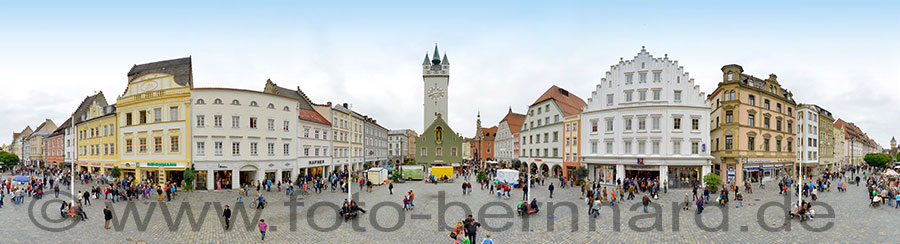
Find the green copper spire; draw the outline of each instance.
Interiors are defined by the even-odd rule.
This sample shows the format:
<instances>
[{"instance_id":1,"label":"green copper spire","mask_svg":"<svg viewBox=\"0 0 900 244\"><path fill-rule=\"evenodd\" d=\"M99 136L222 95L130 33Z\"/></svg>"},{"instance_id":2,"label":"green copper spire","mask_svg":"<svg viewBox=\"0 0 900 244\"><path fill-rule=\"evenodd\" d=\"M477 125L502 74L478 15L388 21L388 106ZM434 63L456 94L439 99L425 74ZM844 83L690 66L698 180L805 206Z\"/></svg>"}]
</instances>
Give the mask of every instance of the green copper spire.
<instances>
[{"instance_id":1,"label":"green copper spire","mask_svg":"<svg viewBox=\"0 0 900 244\"><path fill-rule=\"evenodd\" d=\"M429 65L430 63L429 61L429 57L427 53L426 52L424 60L423 65Z\"/></svg>"},{"instance_id":2,"label":"green copper spire","mask_svg":"<svg viewBox=\"0 0 900 244\"><path fill-rule=\"evenodd\" d=\"M449 65L449 61L447 57L446 52L443 57L442 64L447 65Z\"/></svg>"},{"instance_id":3,"label":"green copper spire","mask_svg":"<svg viewBox=\"0 0 900 244\"><path fill-rule=\"evenodd\" d=\"M432 57L433 60L440 60L440 55L438 50L437 43L435 46L434 53Z\"/></svg>"}]
</instances>

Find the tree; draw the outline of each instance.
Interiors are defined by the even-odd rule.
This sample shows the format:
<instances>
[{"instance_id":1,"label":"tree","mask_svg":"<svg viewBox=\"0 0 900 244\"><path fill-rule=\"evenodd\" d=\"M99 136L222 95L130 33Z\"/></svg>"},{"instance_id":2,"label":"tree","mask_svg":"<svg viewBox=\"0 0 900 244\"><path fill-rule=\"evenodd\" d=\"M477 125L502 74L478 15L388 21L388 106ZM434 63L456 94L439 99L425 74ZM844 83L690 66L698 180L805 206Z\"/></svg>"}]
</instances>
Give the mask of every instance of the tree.
<instances>
[{"instance_id":1,"label":"tree","mask_svg":"<svg viewBox=\"0 0 900 244\"><path fill-rule=\"evenodd\" d=\"M722 182L721 177L715 174L709 173L703 177L703 180L705 184L709 189L711 192L715 192L719 189L717 188Z\"/></svg>"},{"instance_id":2,"label":"tree","mask_svg":"<svg viewBox=\"0 0 900 244\"><path fill-rule=\"evenodd\" d=\"M887 167L889 161L890 163L891 159L890 155L881 153L869 153L865 155L863 159L869 166L883 168Z\"/></svg>"},{"instance_id":3,"label":"tree","mask_svg":"<svg viewBox=\"0 0 900 244\"><path fill-rule=\"evenodd\" d=\"M417 164L415 160L410 160L405 164L410 165L415 165Z\"/></svg>"},{"instance_id":4,"label":"tree","mask_svg":"<svg viewBox=\"0 0 900 244\"><path fill-rule=\"evenodd\" d=\"M115 166L115 167L111 169L110 174L113 178L118 179L121 175L121 169L117 166Z\"/></svg>"},{"instance_id":5,"label":"tree","mask_svg":"<svg viewBox=\"0 0 900 244\"><path fill-rule=\"evenodd\" d=\"M7 152L3 151L0 151L0 162L2 162L7 169L12 168L16 166L20 160L18 156L12 153Z\"/></svg>"},{"instance_id":6,"label":"tree","mask_svg":"<svg viewBox=\"0 0 900 244\"><path fill-rule=\"evenodd\" d=\"M481 182L484 181L487 177L484 171L479 171L477 174L476 179L477 177L477 181Z\"/></svg>"},{"instance_id":7,"label":"tree","mask_svg":"<svg viewBox=\"0 0 900 244\"><path fill-rule=\"evenodd\" d=\"M516 169L521 169L522 165L522 162L518 160L514 160L512 163L512 167Z\"/></svg>"},{"instance_id":8,"label":"tree","mask_svg":"<svg viewBox=\"0 0 900 244\"><path fill-rule=\"evenodd\" d=\"M184 172L183 176L185 183L184 189L190 192L191 191L193 190L193 180L194 182L196 176L195 172L193 168L187 168Z\"/></svg>"}]
</instances>

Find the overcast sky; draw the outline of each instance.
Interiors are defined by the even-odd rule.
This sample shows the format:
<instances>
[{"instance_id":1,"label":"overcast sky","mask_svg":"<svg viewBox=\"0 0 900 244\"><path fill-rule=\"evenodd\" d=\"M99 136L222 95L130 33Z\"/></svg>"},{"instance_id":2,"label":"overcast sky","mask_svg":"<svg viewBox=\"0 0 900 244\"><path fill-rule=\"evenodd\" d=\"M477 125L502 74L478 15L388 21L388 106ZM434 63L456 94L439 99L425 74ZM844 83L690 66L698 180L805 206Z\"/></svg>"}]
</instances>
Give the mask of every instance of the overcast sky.
<instances>
[{"instance_id":1,"label":"overcast sky","mask_svg":"<svg viewBox=\"0 0 900 244\"><path fill-rule=\"evenodd\" d=\"M885 148L896 131L900 115L900 88L896 73L900 64L900 5L894 2L846 1L753 2L733 1L599 1L556 3L513 1L414 1L387 5L377 1L323 5L330 1L300 2L220 1L152 1L148 2L116 1L105 3L70 1L36 4L31 1L0 2L0 83L4 89L0 101L0 144L9 144L12 134L29 125L35 128L45 117L61 124L84 97L101 90L112 103L125 90L127 71L135 64L192 56L195 87L225 87L261 90L268 78L285 87L300 87L316 102L353 103L355 110L372 116L386 128L422 130L422 58L437 45L450 58L451 72L449 91L450 126L468 138L474 134L476 112L481 111L483 125L496 125L510 107L520 114L551 85L558 85L586 100L606 71L622 57L630 60L644 45L654 57L667 54L685 68L706 93L713 91L721 78L721 66L733 63L742 65L746 73L764 78L773 72L799 103L816 103L843 119L855 123Z\"/></svg>"}]
</instances>

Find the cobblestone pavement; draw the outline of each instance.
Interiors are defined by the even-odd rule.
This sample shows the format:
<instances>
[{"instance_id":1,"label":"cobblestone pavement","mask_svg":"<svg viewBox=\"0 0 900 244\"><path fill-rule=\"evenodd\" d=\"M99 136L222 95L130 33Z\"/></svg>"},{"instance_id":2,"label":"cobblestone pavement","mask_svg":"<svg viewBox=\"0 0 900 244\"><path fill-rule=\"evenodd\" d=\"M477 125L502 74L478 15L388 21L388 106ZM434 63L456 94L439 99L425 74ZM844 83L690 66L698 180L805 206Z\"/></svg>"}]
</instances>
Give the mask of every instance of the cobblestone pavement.
<instances>
[{"instance_id":1,"label":"cobblestone pavement","mask_svg":"<svg viewBox=\"0 0 900 244\"><path fill-rule=\"evenodd\" d=\"M680 202L687 190L671 190L653 202L660 204L647 215L642 214L639 198L618 204L620 217L614 219L613 208L605 207L597 220L588 217L586 204L578 197L580 192L577 188L556 188L553 199L548 199L547 186L536 186L533 194L542 204L541 212L525 218L515 216L513 209L522 196L522 190L514 191L511 200L499 199L476 186L471 195L461 195L460 182L436 185L414 182L395 184L395 194L389 196L387 186L375 187L372 193L363 193L357 197L369 212L356 220L344 223L337 218L334 207L347 196L341 192L301 195L293 218L284 193L262 192L271 205L259 214L271 226L266 241L275 243L452 243L448 237L449 230L441 229L442 225L450 226L465 216L464 208L468 208L483 225L478 234L479 241L489 232L497 243L722 243L726 242L757 243L897 243L900 238L900 209L884 207L869 208L864 187L851 186L847 193L822 192L818 202L828 206L814 206L818 217L806 223L812 228L825 228L822 232L806 228L796 220L788 221L790 230L784 230L783 209L771 208L760 213L760 207L766 203L779 204L784 202L773 187L745 195L745 207L736 209L733 201L726 209L708 205L699 219L705 226L718 227L728 217L720 230L705 230L695 220L695 206L688 211L680 210ZM260 233L256 230L255 210L246 207L248 218L242 217L236 202L237 191L180 193L170 202L161 203L154 200L138 200L130 203L142 221L137 221L133 213L125 214L128 202L110 203L98 198L86 209L90 219L60 231L49 231L39 226L61 228L75 222L68 220L56 223L60 202L54 201L52 193L31 205L32 199L28 198L23 205L15 206L6 201L0 211L0 218L4 223L0 229L0 243L76 243L259 243ZM120 230L103 228L102 207L111 203L116 217L113 222L125 221ZM232 206L234 213L232 230L224 231L217 204ZM402 193L410 190L416 193L415 210L402 212ZM180 211L185 211L180 223L176 224ZM196 225L186 216L189 208ZM550 211L550 204L557 206L555 211ZM835 218L825 218L830 211ZM661 223L651 229L655 220ZM202 215L205 203L207 212ZM82 191L86 186L78 185Z\"/></svg>"}]
</instances>

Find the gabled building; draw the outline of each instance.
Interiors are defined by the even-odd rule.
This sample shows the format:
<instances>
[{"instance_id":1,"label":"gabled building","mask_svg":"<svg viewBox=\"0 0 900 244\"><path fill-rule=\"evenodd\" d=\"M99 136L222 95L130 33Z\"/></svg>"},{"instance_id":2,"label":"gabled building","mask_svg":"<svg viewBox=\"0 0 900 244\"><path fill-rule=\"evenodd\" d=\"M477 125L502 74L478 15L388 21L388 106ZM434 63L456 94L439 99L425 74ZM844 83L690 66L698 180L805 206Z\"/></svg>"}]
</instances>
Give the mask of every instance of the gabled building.
<instances>
[{"instance_id":1,"label":"gabled building","mask_svg":"<svg viewBox=\"0 0 900 244\"><path fill-rule=\"evenodd\" d=\"M430 126L423 131L416 140L416 145L418 149L418 153L416 157L416 162L425 166L430 169L431 166L450 166L454 164L458 164L462 162L462 147L463 138L453 131L442 118L439 113Z\"/></svg>"},{"instance_id":2,"label":"gabled building","mask_svg":"<svg viewBox=\"0 0 900 244\"><path fill-rule=\"evenodd\" d=\"M123 177L134 177L136 182L142 181L151 184L164 184L170 182L181 186L185 169L192 166L191 118L191 89L193 85L191 57L187 57L144 64L134 65L127 75L127 86L123 94L118 97L116 105L118 136L116 141L119 145L120 165Z\"/></svg>"},{"instance_id":3,"label":"gabled building","mask_svg":"<svg viewBox=\"0 0 900 244\"><path fill-rule=\"evenodd\" d=\"M534 174L546 177L563 177L563 153L564 141L563 136L564 132L564 120L566 116L581 113L585 103L582 99L566 90L554 85L544 92L534 103L530 105L520 133L521 145L520 158Z\"/></svg>"},{"instance_id":4,"label":"gabled building","mask_svg":"<svg viewBox=\"0 0 900 244\"><path fill-rule=\"evenodd\" d=\"M90 97L90 101L84 111L78 117L74 118L77 136L76 141L78 155L76 160L77 170L83 172L89 172L96 175L107 175L112 168L119 166L119 157L117 130L117 116L115 106L108 103L103 93L100 92Z\"/></svg>"},{"instance_id":5,"label":"gabled building","mask_svg":"<svg viewBox=\"0 0 900 244\"><path fill-rule=\"evenodd\" d=\"M476 125L476 130L475 135L469 143L471 154L476 164L480 165L488 161L495 160L494 152L495 140L498 128L496 125L488 128L481 127L480 111L477 116Z\"/></svg>"},{"instance_id":6,"label":"gabled building","mask_svg":"<svg viewBox=\"0 0 900 244\"><path fill-rule=\"evenodd\" d=\"M702 176L711 171L711 159L707 144L709 140L709 106L704 93L685 70L677 61L669 59L667 55L655 57L642 48L633 59L627 60L622 59L610 67L592 93L580 120L580 139L582 163L586 165L590 179L607 184L614 184L630 179L650 179L665 183L671 188L688 188L702 183Z\"/></svg>"},{"instance_id":7,"label":"gabled building","mask_svg":"<svg viewBox=\"0 0 900 244\"><path fill-rule=\"evenodd\" d=\"M43 157L43 141L58 127L51 119L46 119L25 139L23 148L24 150L24 156L26 165L31 166L36 166L43 165L44 162Z\"/></svg>"},{"instance_id":8,"label":"gabled building","mask_svg":"<svg viewBox=\"0 0 900 244\"><path fill-rule=\"evenodd\" d=\"M10 143L8 152L12 153L18 156L20 160L20 163L26 160L24 157L25 153L24 147L26 140L34 131L30 126L26 126L23 130L18 133L13 133L13 141Z\"/></svg>"},{"instance_id":9,"label":"gabled building","mask_svg":"<svg viewBox=\"0 0 900 244\"><path fill-rule=\"evenodd\" d=\"M499 162L505 162L510 163L514 160L518 160L520 155L519 132L525 118L524 114L513 113L511 106L507 113L498 125L497 134L494 143L494 150L495 160Z\"/></svg>"},{"instance_id":10,"label":"gabled building","mask_svg":"<svg viewBox=\"0 0 900 244\"><path fill-rule=\"evenodd\" d=\"M43 166L46 167L54 168L62 166L64 163L65 154L66 128L70 126L71 122L71 118L68 119L49 135L44 141L44 145L43 152L44 162Z\"/></svg>"},{"instance_id":11,"label":"gabled building","mask_svg":"<svg viewBox=\"0 0 900 244\"><path fill-rule=\"evenodd\" d=\"M298 115L296 134L297 167L299 175L308 176L325 176L332 171L333 165L333 125L331 121L331 110L330 103L326 104L316 104L298 87L294 90L279 86L270 80L267 80L265 85L264 92L267 93L290 97L296 99Z\"/></svg>"}]
</instances>

